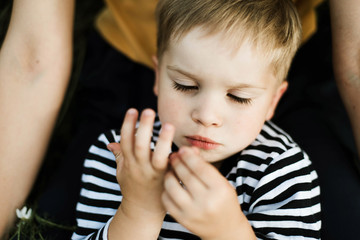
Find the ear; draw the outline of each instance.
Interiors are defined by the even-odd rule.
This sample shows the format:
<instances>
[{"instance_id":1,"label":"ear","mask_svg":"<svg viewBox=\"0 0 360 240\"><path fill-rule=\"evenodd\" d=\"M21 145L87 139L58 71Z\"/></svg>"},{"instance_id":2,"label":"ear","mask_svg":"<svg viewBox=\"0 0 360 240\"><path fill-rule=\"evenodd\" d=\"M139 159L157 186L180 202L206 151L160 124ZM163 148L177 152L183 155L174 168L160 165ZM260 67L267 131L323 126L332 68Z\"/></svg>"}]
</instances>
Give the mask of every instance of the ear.
<instances>
[{"instance_id":1,"label":"ear","mask_svg":"<svg viewBox=\"0 0 360 240\"><path fill-rule=\"evenodd\" d=\"M158 96L159 80L159 67L158 58L154 55L153 57L152 55L152 59L154 64L155 78L155 80L153 88L153 91L156 96Z\"/></svg>"},{"instance_id":2,"label":"ear","mask_svg":"<svg viewBox=\"0 0 360 240\"><path fill-rule=\"evenodd\" d=\"M270 120L273 116L278 103L283 95L286 91L288 87L288 83L286 80L282 82L278 87L275 94L274 95L270 106L266 116L266 120Z\"/></svg>"}]
</instances>

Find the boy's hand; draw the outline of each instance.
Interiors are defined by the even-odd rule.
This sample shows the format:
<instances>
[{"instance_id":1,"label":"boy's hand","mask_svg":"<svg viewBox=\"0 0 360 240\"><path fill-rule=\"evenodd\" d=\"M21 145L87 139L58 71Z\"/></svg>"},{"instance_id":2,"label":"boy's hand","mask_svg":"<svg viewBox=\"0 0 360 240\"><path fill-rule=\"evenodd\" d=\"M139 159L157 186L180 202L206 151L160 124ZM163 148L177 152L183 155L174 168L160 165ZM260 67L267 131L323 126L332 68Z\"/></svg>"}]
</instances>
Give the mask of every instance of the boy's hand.
<instances>
[{"instance_id":1,"label":"boy's hand","mask_svg":"<svg viewBox=\"0 0 360 240\"><path fill-rule=\"evenodd\" d=\"M162 196L163 203L168 212L181 224L189 230L203 239L255 239L255 236L248 221L242 212L234 189L229 183L219 172L216 168L202 159L199 154L199 149L187 147L182 147L179 152L172 155L170 160L173 171L166 174L165 181L165 190Z\"/></svg>"},{"instance_id":2,"label":"boy's hand","mask_svg":"<svg viewBox=\"0 0 360 240\"><path fill-rule=\"evenodd\" d=\"M123 197L121 208L127 214L135 213L152 214L161 214L165 215L165 211L161 202L161 195L163 191L163 183L164 175L167 169L168 163L168 159L175 129L172 125L165 124L162 129L154 152L151 152L150 146L155 115L154 111L147 109L142 112L138 129L136 129L136 124L138 116L138 112L134 109L130 109L126 114L121 131L121 138L120 143L112 143L107 146L112 151L116 158L117 166L117 180L120 185Z\"/></svg>"}]
</instances>

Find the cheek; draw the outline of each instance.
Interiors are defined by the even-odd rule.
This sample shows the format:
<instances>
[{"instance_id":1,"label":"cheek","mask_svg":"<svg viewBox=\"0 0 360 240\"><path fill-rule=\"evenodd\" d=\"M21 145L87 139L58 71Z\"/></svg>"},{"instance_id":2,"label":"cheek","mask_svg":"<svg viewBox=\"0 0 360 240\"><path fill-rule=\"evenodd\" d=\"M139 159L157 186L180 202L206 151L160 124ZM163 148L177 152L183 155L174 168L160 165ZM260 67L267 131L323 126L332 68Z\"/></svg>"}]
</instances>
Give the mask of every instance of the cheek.
<instances>
[{"instance_id":1,"label":"cheek","mask_svg":"<svg viewBox=\"0 0 360 240\"><path fill-rule=\"evenodd\" d=\"M241 136L246 136L246 138L249 138L256 137L262 127L264 121L260 120L261 117L257 115L253 115L251 116L251 114L239 117L237 121L232 124L234 124L232 128L234 132L235 132Z\"/></svg>"},{"instance_id":2,"label":"cheek","mask_svg":"<svg viewBox=\"0 0 360 240\"><path fill-rule=\"evenodd\" d=\"M174 95L168 94L164 93L166 94L160 94L158 98L158 111L159 117L162 123L170 123L174 125L176 127L177 123L183 118L184 118L184 107L182 103Z\"/></svg>"},{"instance_id":3,"label":"cheek","mask_svg":"<svg viewBox=\"0 0 360 240\"><path fill-rule=\"evenodd\" d=\"M260 109L255 108L247 111L239 111L239 114L237 114L232 118L237 120L233 121L233 124L229 132L231 133L230 136L233 136L235 139L240 136L242 144L247 145L251 143L257 136L260 132L264 123L265 119L265 116L264 111L260 111Z\"/></svg>"}]
</instances>

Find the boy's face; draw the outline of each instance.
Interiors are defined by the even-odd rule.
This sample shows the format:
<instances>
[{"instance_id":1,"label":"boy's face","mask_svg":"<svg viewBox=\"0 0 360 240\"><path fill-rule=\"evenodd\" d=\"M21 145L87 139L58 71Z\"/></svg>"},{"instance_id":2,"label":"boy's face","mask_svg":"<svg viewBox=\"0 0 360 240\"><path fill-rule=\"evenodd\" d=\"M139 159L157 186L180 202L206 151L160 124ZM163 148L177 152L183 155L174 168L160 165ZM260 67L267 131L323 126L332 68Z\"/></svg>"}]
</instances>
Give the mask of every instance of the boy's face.
<instances>
[{"instance_id":1,"label":"boy's face","mask_svg":"<svg viewBox=\"0 0 360 240\"><path fill-rule=\"evenodd\" d=\"M178 147L185 146L195 146L199 148L201 156L209 162L215 162L226 158L242 150L250 144L259 133L265 120L270 119L280 98L287 88L287 82L280 83L275 78L268 62L255 51L247 40L238 48L232 48L222 39L220 34L205 36L198 28L191 31L180 40L176 42L171 42L160 63L156 62L156 79L154 89L155 93L158 97L158 113L162 123L172 123L176 129L174 142Z\"/></svg>"}]
</instances>

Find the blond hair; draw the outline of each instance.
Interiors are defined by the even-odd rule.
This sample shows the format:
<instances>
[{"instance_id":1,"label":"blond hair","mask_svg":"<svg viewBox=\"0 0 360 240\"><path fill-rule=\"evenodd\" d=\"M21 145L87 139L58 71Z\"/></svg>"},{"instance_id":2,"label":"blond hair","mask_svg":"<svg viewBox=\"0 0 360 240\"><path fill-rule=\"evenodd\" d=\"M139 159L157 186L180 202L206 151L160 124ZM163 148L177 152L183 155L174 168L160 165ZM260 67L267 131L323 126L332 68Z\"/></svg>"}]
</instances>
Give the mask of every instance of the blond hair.
<instances>
[{"instance_id":1,"label":"blond hair","mask_svg":"<svg viewBox=\"0 0 360 240\"><path fill-rule=\"evenodd\" d=\"M274 70L274 75L281 80L285 79L291 64L291 62L301 42L301 23L296 8L291 0L160 0L157 6L156 12L157 24L157 55L160 60L169 45L170 41L176 41L196 27L200 27L205 30L207 34L214 34L219 33L223 34L226 40L230 40L234 47L239 47L244 40L248 40L257 49L262 50L261 54L268 59Z\"/></svg>"}]
</instances>

